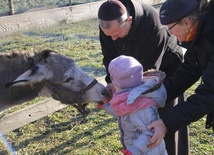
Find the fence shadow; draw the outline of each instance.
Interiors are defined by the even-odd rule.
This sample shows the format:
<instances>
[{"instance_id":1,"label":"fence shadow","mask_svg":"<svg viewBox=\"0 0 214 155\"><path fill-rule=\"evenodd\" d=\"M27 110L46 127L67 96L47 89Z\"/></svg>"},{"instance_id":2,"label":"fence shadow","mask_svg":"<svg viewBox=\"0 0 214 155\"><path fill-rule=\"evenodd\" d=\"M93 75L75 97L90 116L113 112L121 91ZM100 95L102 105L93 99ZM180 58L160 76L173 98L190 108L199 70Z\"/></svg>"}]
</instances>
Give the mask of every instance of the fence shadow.
<instances>
[{"instance_id":1,"label":"fence shadow","mask_svg":"<svg viewBox=\"0 0 214 155\"><path fill-rule=\"evenodd\" d=\"M91 122L95 122L97 118L95 117L90 117L84 116L80 114L80 115L75 116L69 120L55 124L50 120L46 117L47 118L44 118L46 125L50 127L49 128L43 132L42 132L38 135L28 139L26 139L22 141L17 144L12 144L16 151L20 151L26 148L29 144L34 143L39 143L44 140L49 139L52 135L70 131L77 126L83 125L82 124L87 126L87 123ZM75 147L75 149L79 148L83 148L89 144L84 142L76 144L75 142L84 137L89 139L91 138L93 133L104 128L108 125L116 122L116 118L111 117L109 118L101 121L97 123L96 122L96 126L90 127L86 130L86 129L79 131L75 135L71 135L69 139L64 141L57 146L45 151L46 153L44 154L56 154L59 150L63 151L63 154L65 154L72 151L72 150L71 146ZM97 140L105 138L105 137L114 134L117 130L117 126L116 129L112 129L96 137ZM97 114L97 117L103 117L103 114L100 114L98 109L91 109L89 113L89 115ZM18 129L14 131L19 137L22 136L22 132ZM67 151L63 149L68 148ZM41 153L42 155L42 152L38 153L40 154Z\"/></svg>"}]
</instances>

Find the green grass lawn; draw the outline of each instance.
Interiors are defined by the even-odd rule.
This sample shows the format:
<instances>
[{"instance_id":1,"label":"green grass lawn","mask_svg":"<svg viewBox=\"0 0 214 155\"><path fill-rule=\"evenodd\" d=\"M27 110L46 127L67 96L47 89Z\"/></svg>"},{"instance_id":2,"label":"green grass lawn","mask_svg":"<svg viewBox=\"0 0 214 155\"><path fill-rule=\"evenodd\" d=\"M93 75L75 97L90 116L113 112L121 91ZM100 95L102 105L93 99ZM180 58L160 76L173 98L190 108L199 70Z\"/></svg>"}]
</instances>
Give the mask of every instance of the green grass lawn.
<instances>
[{"instance_id":1,"label":"green grass lawn","mask_svg":"<svg viewBox=\"0 0 214 155\"><path fill-rule=\"evenodd\" d=\"M20 128L5 135L15 149L18 155L88 155L116 155L120 154L121 145L119 139L119 132L116 119L102 111L98 109L91 103L87 110L91 110L85 118L77 112L77 110L70 106L27 125ZM82 69L87 73L95 77L99 77L105 75L105 70L102 64L102 56L99 42L98 31L98 23L96 19L92 19L78 23L52 28L37 32L30 32L0 39L0 52L7 52L14 49L26 50L30 51L41 48L50 48L64 55L73 58ZM212 135L212 130L205 130L205 117L190 125L191 155L213 155L214 147L214 135ZM0 143L0 155L8 154L2 141L1 140ZM193 89L197 86L197 82L192 88L187 91L187 95L194 93ZM39 98L33 102L40 100L43 98ZM24 105L32 104L31 102ZM2 117L5 114L1 114Z\"/></svg>"}]
</instances>

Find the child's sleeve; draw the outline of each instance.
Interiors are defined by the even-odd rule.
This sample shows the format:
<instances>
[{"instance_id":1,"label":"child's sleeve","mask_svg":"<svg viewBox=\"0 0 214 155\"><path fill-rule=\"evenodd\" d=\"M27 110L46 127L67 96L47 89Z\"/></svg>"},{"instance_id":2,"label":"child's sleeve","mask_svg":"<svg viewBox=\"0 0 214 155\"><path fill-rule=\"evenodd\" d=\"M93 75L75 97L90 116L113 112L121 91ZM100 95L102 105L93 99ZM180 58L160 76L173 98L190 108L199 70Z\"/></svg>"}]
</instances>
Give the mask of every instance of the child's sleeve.
<instances>
[{"instance_id":1,"label":"child's sleeve","mask_svg":"<svg viewBox=\"0 0 214 155\"><path fill-rule=\"evenodd\" d=\"M103 106L103 110L104 110L109 114L117 118L118 118L118 117L112 108L110 104L110 102L106 102Z\"/></svg>"}]
</instances>

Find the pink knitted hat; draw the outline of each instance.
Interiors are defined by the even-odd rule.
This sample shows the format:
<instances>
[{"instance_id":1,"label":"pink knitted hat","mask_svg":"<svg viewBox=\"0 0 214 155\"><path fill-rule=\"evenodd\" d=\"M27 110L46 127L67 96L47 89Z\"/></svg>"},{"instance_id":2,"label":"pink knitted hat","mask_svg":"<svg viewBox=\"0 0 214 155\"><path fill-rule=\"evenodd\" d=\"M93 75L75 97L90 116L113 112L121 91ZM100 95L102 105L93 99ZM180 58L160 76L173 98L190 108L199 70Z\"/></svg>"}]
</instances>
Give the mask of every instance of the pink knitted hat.
<instances>
[{"instance_id":1,"label":"pink knitted hat","mask_svg":"<svg viewBox=\"0 0 214 155\"><path fill-rule=\"evenodd\" d=\"M127 88L135 87L141 84L142 83L143 73L143 68L141 64L134 58L130 56L129 56L122 55L114 59L110 62L109 67L108 69L111 77L112 83L114 85L122 89Z\"/></svg>"}]
</instances>

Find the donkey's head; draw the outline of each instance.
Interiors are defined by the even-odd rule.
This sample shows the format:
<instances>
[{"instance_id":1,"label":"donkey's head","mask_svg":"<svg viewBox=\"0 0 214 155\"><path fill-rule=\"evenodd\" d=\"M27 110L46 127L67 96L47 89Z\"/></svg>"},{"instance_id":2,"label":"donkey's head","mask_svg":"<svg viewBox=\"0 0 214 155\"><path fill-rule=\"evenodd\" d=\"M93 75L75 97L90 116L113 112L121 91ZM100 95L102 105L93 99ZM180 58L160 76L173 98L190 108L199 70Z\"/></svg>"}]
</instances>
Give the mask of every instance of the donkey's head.
<instances>
[{"instance_id":1,"label":"donkey's head","mask_svg":"<svg viewBox=\"0 0 214 155\"><path fill-rule=\"evenodd\" d=\"M28 85L32 87L32 89L38 85L43 85L42 89L38 92L40 96L50 96L55 99L63 103L68 104L74 105L76 103L80 104L84 103L93 102L99 102L109 97L109 95L104 86L100 83L96 81L93 77L89 76L85 73L76 65L75 61L62 55L53 53L53 51L49 50L44 50L40 53L39 53L32 57L34 60L36 56L38 61L34 63L33 67L17 77L14 81L8 84L9 87L13 86L19 87Z\"/></svg>"}]
</instances>

